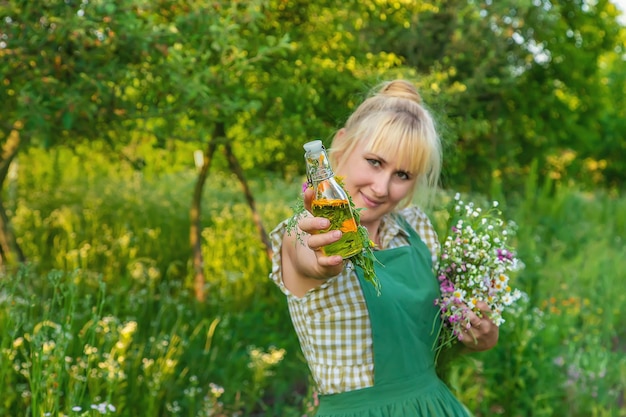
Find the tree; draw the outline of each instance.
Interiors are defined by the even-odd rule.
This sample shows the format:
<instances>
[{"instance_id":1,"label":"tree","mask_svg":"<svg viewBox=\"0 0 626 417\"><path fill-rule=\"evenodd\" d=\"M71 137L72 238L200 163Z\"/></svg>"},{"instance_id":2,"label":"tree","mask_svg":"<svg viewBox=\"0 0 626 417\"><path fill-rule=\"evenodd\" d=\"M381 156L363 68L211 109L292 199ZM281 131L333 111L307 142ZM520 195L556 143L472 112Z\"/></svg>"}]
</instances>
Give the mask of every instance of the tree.
<instances>
[{"instance_id":1,"label":"tree","mask_svg":"<svg viewBox=\"0 0 626 417\"><path fill-rule=\"evenodd\" d=\"M240 181L266 252L271 256L269 240L255 208L254 198L246 180L245 170L259 173L268 170L297 172L302 162L302 143L312 137L320 136L337 123L339 110L344 108L349 94L362 90L363 80L373 72L399 62L390 56L376 65L376 57L361 47L346 24L354 16L362 12L359 1L352 4L334 1L311 3L295 0L216 2L206 6L203 2L188 3L184 12L171 17L170 29L177 35L169 45L163 47L163 56L153 70L161 76L162 87L170 91L169 100L179 108L185 108L184 119L188 140L203 142L203 163L196 184L191 211L191 230L196 298L203 300L205 281L201 245L200 219L202 190L217 150L222 149L229 169ZM364 59L363 67L356 63L356 57Z\"/></svg>"},{"instance_id":2,"label":"tree","mask_svg":"<svg viewBox=\"0 0 626 417\"><path fill-rule=\"evenodd\" d=\"M607 97L615 97L607 89L601 63L615 56L615 62L621 63L618 33L622 30L616 20L617 10L609 1L588 2L574 1L529 2L512 0L507 1L435 1L415 7L408 26L388 31L383 21L370 26L363 38L402 57L406 65L413 67L422 75L422 91L445 117L441 121L449 152L446 158L446 175L449 183L484 191L490 190L492 182L506 181L512 189L535 158L541 159L544 172L549 169L548 157L569 148L579 152L578 164L588 158L591 144L607 143L598 121L611 118L605 112L614 106L607 103ZM624 91L614 84L619 77L610 76L614 91ZM620 99L616 97L610 101L618 104Z\"/></svg>"},{"instance_id":3,"label":"tree","mask_svg":"<svg viewBox=\"0 0 626 417\"><path fill-rule=\"evenodd\" d=\"M205 148L203 166L199 173L191 209L192 223L191 240L195 253L196 294L201 300L203 283L200 231L200 211L203 185L217 150L221 149L228 168L239 177L256 219L261 238L270 254L265 231L255 212L253 197L243 175L248 168L259 172L266 167L297 166L301 159L302 137L316 136L336 123L350 93L361 91L364 69L378 58L370 55L360 67L355 61L367 56L367 50L355 48L359 43L344 27L345 19L363 13L356 1L347 9L338 1L315 5L286 1L241 1L187 2L168 0L147 3L128 0L120 2L42 2L36 6L24 1L14 0L3 5L2 18L9 24L2 34L6 41L0 52L8 63L2 69L5 82L1 88L9 99L2 117L3 161L6 168L21 147L71 145L81 141L102 141L131 162L135 162L135 156L124 154L124 146L139 137L160 146L179 140L194 142ZM386 57L374 70L398 63L393 57ZM283 24L285 16L295 20ZM349 55L353 48L359 54Z\"/></svg>"},{"instance_id":4,"label":"tree","mask_svg":"<svg viewBox=\"0 0 626 417\"><path fill-rule=\"evenodd\" d=\"M25 258L10 227L10 223L1 193L0 195L0 264L13 263L17 261L23 262ZM21 143L19 131L20 124L18 122L16 128L11 130L8 136L2 143L2 147L0 150L0 191L8 173L10 165L17 154Z\"/></svg>"},{"instance_id":5,"label":"tree","mask_svg":"<svg viewBox=\"0 0 626 417\"><path fill-rule=\"evenodd\" d=\"M0 139L3 151L0 163L0 196L4 187L8 166L20 151L30 146L50 147L85 140L106 140L119 149L116 143L127 138L119 132L137 125L138 119L146 117L137 105L132 89L139 82L146 55L159 33L152 30L152 23L143 17L134 2L126 1L114 3L100 2L93 3L83 2L43 0L35 3L21 0L14 0L1 3L0 18L5 23L0 30L0 57L3 61L0 71L0 94L3 98L3 111L0 120ZM3 243L3 260L25 260L10 230L4 206L0 199L0 233ZM11 257L9 250L17 255Z\"/></svg>"}]
</instances>

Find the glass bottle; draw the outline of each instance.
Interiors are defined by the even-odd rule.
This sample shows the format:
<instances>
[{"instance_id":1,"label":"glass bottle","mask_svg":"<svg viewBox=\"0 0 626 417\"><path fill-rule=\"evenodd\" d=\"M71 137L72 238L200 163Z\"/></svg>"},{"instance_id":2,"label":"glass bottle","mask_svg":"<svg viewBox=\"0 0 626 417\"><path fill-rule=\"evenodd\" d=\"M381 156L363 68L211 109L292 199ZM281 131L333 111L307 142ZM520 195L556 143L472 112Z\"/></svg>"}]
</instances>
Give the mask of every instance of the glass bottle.
<instances>
[{"instance_id":1,"label":"glass bottle","mask_svg":"<svg viewBox=\"0 0 626 417\"><path fill-rule=\"evenodd\" d=\"M330 230L342 230L342 237L338 241L320 248L326 256L340 255L345 259L359 253L363 248L363 240L359 235L358 228L348 195L336 179L330 164L326 150L320 140L316 140L304 144L307 178L315 193L312 201L311 210L314 216L327 218L331 223L329 227L321 232L326 232Z\"/></svg>"}]
</instances>

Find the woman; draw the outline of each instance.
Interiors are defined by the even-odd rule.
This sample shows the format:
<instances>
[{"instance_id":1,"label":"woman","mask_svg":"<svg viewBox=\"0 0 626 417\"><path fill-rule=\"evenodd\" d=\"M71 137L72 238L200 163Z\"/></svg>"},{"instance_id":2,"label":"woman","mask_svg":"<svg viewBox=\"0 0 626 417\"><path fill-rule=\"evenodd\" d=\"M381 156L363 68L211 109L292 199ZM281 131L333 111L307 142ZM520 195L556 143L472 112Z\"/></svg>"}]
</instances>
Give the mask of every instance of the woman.
<instances>
[{"instance_id":1,"label":"woman","mask_svg":"<svg viewBox=\"0 0 626 417\"><path fill-rule=\"evenodd\" d=\"M376 257L384 266L375 267L382 293L378 296L373 286L364 280L361 270L339 256L325 256L319 249L341 238L341 231L319 232L329 226L329 219L304 216L298 222L299 232L288 231L286 221L278 225L271 234L275 254L271 277L287 296L290 314L304 354L321 395L317 416L468 416L466 410L436 375L433 350L438 320L438 309L433 303L440 293L433 269L439 250L437 236L428 218L420 208L410 204L416 189L432 190L437 184L441 166L441 145L431 115L422 105L420 96L412 84L401 79L384 84L360 105L336 134L329 150L329 157L336 174L343 177L344 185L360 212L360 219L376 246ZM486 304L479 304L484 313L481 318L472 313L470 320L472 325L463 341L468 350L485 350L495 346L498 336L498 327L488 319ZM304 193L305 206L310 213L312 189Z\"/></svg>"}]
</instances>

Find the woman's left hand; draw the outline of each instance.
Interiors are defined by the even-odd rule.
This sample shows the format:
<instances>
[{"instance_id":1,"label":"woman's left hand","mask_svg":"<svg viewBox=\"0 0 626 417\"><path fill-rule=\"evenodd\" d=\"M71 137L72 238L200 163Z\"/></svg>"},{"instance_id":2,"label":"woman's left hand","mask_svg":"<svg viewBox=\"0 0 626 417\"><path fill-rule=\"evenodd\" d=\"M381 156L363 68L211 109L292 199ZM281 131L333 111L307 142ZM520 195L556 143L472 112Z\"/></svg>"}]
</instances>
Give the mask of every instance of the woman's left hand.
<instances>
[{"instance_id":1,"label":"woman's left hand","mask_svg":"<svg viewBox=\"0 0 626 417\"><path fill-rule=\"evenodd\" d=\"M472 351L484 351L493 348L497 343L499 335L499 328L489 317L491 310L485 302L479 301L476 305L480 312L480 316L472 311L469 312L470 327L464 331L461 341L465 346L468 349Z\"/></svg>"}]
</instances>

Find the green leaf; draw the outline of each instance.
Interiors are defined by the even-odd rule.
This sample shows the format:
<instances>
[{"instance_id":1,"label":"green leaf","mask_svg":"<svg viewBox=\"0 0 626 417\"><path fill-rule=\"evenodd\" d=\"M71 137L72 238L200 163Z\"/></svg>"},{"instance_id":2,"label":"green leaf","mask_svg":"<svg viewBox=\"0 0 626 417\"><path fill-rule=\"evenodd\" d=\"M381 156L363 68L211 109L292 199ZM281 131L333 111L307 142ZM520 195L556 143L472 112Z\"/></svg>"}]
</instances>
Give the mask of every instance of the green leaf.
<instances>
[{"instance_id":1,"label":"green leaf","mask_svg":"<svg viewBox=\"0 0 626 417\"><path fill-rule=\"evenodd\" d=\"M63 127L67 130L70 130L72 127L74 119L73 113L69 112L71 111L67 111L63 114L62 119L62 123Z\"/></svg>"}]
</instances>

